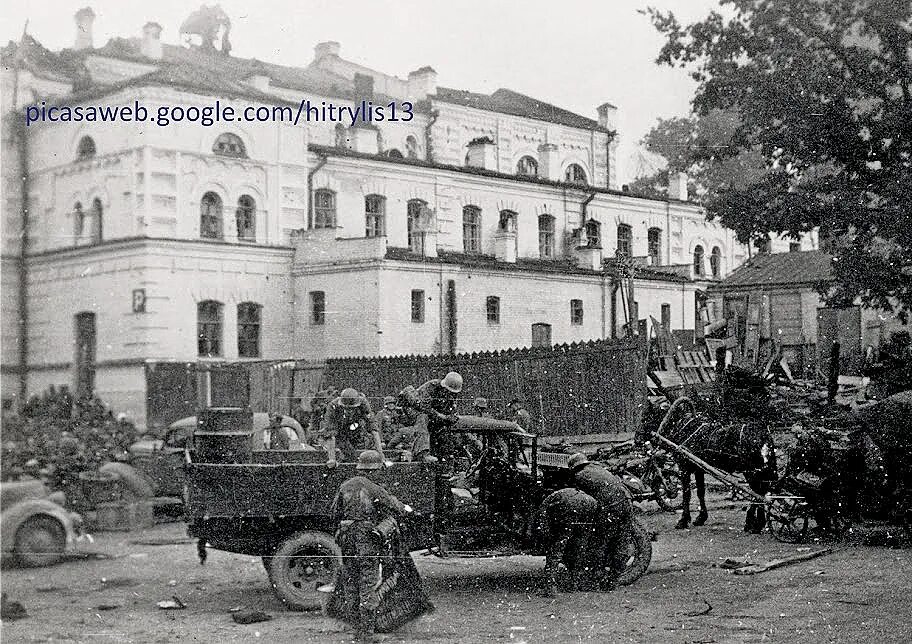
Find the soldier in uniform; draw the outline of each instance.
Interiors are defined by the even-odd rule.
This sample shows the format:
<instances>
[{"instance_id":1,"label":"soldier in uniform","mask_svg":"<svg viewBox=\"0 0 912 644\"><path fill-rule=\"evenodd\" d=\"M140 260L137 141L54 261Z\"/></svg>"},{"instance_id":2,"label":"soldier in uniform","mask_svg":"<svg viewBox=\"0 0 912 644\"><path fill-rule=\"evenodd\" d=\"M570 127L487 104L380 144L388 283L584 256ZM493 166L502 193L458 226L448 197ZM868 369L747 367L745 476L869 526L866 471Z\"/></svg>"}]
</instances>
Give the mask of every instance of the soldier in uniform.
<instances>
[{"instance_id":1,"label":"soldier in uniform","mask_svg":"<svg viewBox=\"0 0 912 644\"><path fill-rule=\"evenodd\" d=\"M336 448L340 449L344 462L356 462L365 442L366 434L370 434L375 450L382 454L382 443L370 405L365 396L352 388L345 388L340 395L328 404L321 423L321 435L324 439L324 447L329 455L327 466L336 467Z\"/></svg>"},{"instance_id":2,"label":"soldier in uniform","mask_svg":"<svg viewBox=\"0 0 912 644\"><path fill-rule=\"evenodd\" d=\"M383 402L383 408L376 414L376 423L382 439L385 445L388 445L391 440L397 435L399 429L401 428L400 415L396 405L396 398L393 396L385 396Z\"/></svg>"},{"instance_id":3,"label":"soldier in uniform","mask_svg":"<svg viewBox=\"0 0 912 644\"><path fill-rule=\"evenodd\" d=\"M609 590L614 588L618 575L622 572L626 562L626 537L633 519L633 505L631 496L621 480L602 465L590 462L584 454L576 453L571 456L568 462L574 487L594 498L598 503L597 530L591 551L596 573L604 587Z\"/></svg>"},{"instance_id":4,"label":"soldier in uniform","mask_svg":"<svg viewBox=\"0 0 912 644\"><path fill-rule=\"evenodd\" d=\"M339 525L336 540L340 547L343 561L335 591L338 604L331 601L331 613L357 624L358 634L361 638L371 637L377 627L378 609L387 608L385 612L395 614L400 622L432 608L410 556L406 551L403 557L399 547L393 554L393 566L401 572L390 581L394 571L382 569L381 562L389 560L387 551L390 539L398 529L397 521L413 509L400 501L382 486L363 476L355 476L342 484L333 502L332 513ZM359 455L357 470L369 471L382 468L383 458L380 452L368 450ZM399 592L392 592L398 579L406 582ZM409 604L401 606L380 605L385 601Z\"/></svg>"},{"instance_id":5,"label":"soldier in uniform","mask_svg":"<svg viewBox=\"0 0 912 644\"><path fill-rule=\"evenodd\" d=\"M543 594L547 597L555 597L557 592L557 576L560 566L566 568L570 575L570 591L575 590L579 587L582 575L586 572L587 557L595 526L594 520L598 516L599 504L593 497L575 488L563 488L552 493L543 500L533 526L534 536L546 553Z\"/></svg>"},{"instance_id":6,"label":"soldier in uniform","mask_svg":"<svg viewBox=\"0 0 912 644\"><path fill-rule=\"evenodd\" d=\"M516 423L525 431L529 431L532 424L531 416L517 397L509 402L508 407L511 411L513 415L511 420Z\"/></svg>"}]
</instances>

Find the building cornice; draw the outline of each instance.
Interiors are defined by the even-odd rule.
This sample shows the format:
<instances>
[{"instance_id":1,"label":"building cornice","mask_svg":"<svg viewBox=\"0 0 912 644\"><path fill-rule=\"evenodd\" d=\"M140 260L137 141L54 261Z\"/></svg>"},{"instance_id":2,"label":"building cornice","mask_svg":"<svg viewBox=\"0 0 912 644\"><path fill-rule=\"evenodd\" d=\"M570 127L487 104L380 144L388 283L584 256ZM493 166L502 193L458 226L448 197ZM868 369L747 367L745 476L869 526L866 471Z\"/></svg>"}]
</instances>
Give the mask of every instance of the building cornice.
<instances>
[{"instance_id":1,"label":"building cornice","mask_svg":"<svg viewBox=\"0 0 912 644\"><path fill-rule=\"evenodd\" d=\"M146 247L156 245L165 247L171 245L186 247L195 247L202 251L222 250L259 256L263 251L278 255L285 254L291 255L295 250L289 246L244 243L217 240L187 239L156 237L137 236L132 237L110 240L87 246L70 247L55 249L28 254L28 259L36 261L90 257L118 250Z\"/></svg>"}]
</instances>

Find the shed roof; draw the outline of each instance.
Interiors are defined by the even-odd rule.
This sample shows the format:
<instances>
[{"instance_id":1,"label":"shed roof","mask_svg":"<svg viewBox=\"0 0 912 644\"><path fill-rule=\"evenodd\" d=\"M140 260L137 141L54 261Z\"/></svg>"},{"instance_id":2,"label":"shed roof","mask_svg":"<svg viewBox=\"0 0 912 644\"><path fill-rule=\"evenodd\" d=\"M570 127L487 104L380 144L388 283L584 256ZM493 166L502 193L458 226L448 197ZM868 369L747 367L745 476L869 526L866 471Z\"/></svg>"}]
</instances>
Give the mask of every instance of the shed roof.
<instances>
[{"instance_id":1,"label":"shed roof","mask_svg":"<svg viewBox=\"0 0 912 644\"><path fill-rule=\"evenodd\" d=\"M717 285L711 286L710 290L718 289L727 290L734 288L742 288L774 286L810 285L833 280L832 264L834 257L826 252L815 250L767 254L756 256L734 271Z\"/></svg>"}]
</instances>

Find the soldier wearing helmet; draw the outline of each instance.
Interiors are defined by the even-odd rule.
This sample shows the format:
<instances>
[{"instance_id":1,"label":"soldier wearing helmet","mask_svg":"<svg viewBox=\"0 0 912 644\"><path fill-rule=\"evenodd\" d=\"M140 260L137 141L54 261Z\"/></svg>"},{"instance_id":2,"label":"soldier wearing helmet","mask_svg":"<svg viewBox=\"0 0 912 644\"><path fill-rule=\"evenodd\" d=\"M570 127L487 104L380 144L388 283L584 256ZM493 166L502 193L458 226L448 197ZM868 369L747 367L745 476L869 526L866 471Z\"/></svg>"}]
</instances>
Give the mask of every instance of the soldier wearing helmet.
<instances>
[{"instance_id":1,"label":"soldier wearing helmet","mask_svg":"<svg viewBox=\"0 0 912 644\"><path fill-rule=\"evenodd\" d=\"M345 388L341 394L327 405L321 424L321 435L324 439L324 447L329 455L327 466L336 467L336 448L341 451L344 462L356 462L368 433L372 437L374 449L382 454L382 445L380 435L370 405L365 396L352 388Z\"/></svg>"},{"instance_id":2,"label":"soldier wearing helmet","mask_svg":"<svg viewBox=\"0 0 912 644\"><path fill-rule=\"evenodd\" d=\"M422 447L417 439L414 452L419 453L426 450L438 460L447 460L451 458L454 448L446 438L446 430L456 422L456 404L463 385L462 376L455 372L449 372L441 379L427 381L416 389L413 396L402 396L404 403L427 417L427 445Z\"/></svg>"}]
</instances>

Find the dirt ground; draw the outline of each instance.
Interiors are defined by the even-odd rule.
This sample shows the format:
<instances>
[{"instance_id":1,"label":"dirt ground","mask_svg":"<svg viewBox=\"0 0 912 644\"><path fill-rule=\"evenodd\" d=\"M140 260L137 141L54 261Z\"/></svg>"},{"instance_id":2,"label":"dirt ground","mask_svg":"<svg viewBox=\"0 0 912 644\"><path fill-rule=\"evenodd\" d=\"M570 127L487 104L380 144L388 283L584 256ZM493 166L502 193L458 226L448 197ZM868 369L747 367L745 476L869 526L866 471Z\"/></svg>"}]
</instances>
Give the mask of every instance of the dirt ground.
<instances>
[{"instance_id":1,"label":"dirt ground","mask_svg":"<svg viewBox=\"0 0 912 644\"><path fill-rule=\"evenodd\" d=\"M702 528L676 532L673 514L648 513L650 527L659 532L650 571L635 584L611 593L579 593L548 599L536 595L541 559L530 557L441 560L418 554L414 555L438 609L381 639L386 642L653 642L698 643L727 642L909 642L912 631L912 551L837 545L834 554L753 576L738 576L716 566L728 557L746 558L758 563L800 551L802 547L778 543L769 535L743 534L741 505L717 493L710 498L710 521ZM11 600L22 601L31 617L2 625L3 642L223 642L246 641L293 642L351 642L351 635L342 624L313 613L288 613L271 593L260 560L211 550L206 566L199 566L194 544L144 545L131 542L185 538L184 525L172 522L141 533L108 533L95 535L95 544L81 546L90 556L45 569L10 569L3 572L3 589ZM234 624L228 610L238 606L267 612L273 620L246 626ZM186 605L186 610L160 611L155 603L177 594Z\"/></svg>"}]
</instances>

